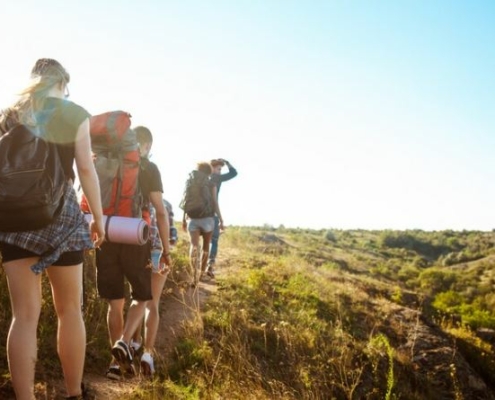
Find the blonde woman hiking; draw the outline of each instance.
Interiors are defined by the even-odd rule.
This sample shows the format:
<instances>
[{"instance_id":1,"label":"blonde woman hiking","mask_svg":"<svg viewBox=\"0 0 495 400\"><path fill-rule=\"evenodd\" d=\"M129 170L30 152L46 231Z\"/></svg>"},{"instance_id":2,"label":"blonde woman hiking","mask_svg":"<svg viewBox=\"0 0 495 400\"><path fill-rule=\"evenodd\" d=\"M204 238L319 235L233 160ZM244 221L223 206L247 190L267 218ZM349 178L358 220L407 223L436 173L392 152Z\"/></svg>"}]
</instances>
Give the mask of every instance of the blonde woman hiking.
<instances>
[{"instance_id":1,"label":"blonde woman hiking","mask_svg":"<svg viewBox=\"0 0 495 400\"><path fill-rule=\"evenodd\" d=\"M94 246L99 247L105 238L98 181L92 160L90 145L88 112L80 106L68 100L70 75L58 61L45 58L37 61L31 72L31 83L21 92L20 99L0 115L0 132L2 136L21 124L42 137L46 143L55 143L49 157L57 158L58 166L64 171L60 185L63 190L63 200L53 220L39 229L22 230L22 226L14 232L0 232L0 250L8 283L13 317L7 341L7 350L11 379L17 400L35 400L34 391L35 365L37 355L37 329L42 300L41 283L41 272L46 271L51 285L53 301L58 320L57 348L64 375L66 389L69 399L84 399L82 382L86 347L86 335L81 308L83 251ZM93 219L89 228L80 210L73 186L75 175L73 169L74 160L82 188L88 199ZM6 155L1 154L2 160L6 160ZM17 184L22 185L23 181L19 179Z\"/></svg>"}]
</instances>

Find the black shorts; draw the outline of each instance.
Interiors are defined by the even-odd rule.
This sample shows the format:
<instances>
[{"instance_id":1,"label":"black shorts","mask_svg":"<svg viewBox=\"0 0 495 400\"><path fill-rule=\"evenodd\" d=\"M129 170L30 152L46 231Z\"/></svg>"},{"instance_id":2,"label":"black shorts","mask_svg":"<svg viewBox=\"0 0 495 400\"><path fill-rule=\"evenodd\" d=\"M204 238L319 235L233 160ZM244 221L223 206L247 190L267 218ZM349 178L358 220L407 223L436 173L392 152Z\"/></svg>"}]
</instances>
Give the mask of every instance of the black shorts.
<instances>
[{"instance_id":1,"label":"black shorts","mask_svg":"<svg viewBox=\"0 0 495 400\"><path fill-rule=\"evenodd\" d=\"M0 243L0 251L2 255L2 261L7 262L27 258L36 257L40 256L32 252L17 246L4 243ZM51 265L58 266L66 266L77 265L82 263L84 258L84 253L83 249L78 251L73 251L62 253L57 261Z\"/></svg>"},{"instance_id":2,"label":"black shorts","mask_svg":"<svg viewBox=\"0 0 495 400\"><path fill-rule=\"evenodd\" d=\"M131 295L134 300L147 301L152 299L151 282L151 246L149 242L141 246L137 245L123 244L104 242L98 251L96 249L97 282L98 292L101 298L110 300L121 299L125 297L125 277L131 286Z\"/></svg>"}]
</instances>

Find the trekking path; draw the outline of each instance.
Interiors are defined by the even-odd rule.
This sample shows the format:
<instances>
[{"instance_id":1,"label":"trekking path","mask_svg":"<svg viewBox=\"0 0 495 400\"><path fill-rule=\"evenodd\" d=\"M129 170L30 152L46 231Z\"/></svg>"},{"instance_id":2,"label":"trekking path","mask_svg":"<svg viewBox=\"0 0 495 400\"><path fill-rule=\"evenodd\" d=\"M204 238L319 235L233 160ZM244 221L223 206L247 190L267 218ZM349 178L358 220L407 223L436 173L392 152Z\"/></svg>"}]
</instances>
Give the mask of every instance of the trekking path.
<instances>
[{"instance_id":1,"label":"trekking path","mask_svg":"<svg viewBox=\"0 0 495 400\"><path fill-rule=\"evenodd\" d=\"M156 344L155 367L158 368L165 366L172 355L177 341L182 336L186 324L195 322L199 311L210 294L216 291L216 286L215 281L200 282L199 288L195 289L190 288L186 289L179 288L171 279L168 279L162 297L160 308L161 312ZM85 374L85 380L93 393L97 399L118 399L127 394L130 394L141 381L141 377L136 377L125 381L119 382L112 381L105 377L103 373L101 375L91 374Z\"/></svg>"},{"instance_id":2,"label":"trekking path","mask_svg":"<svg viewBox=\"0 0 495 400\"><path fill-rule=\"evenodd\" d=\"M176 343L183 333L187 324L197 322L202 308L209 295L217 291L217 286L215 280L200 282L199 287L195 289L190 288L184 289L180 287L169 277L165 286L161 301L160 309L161 313L156 345L155 368L164 368L172 356ZM119 399L132 393L143 380L138 376L121 381L114 381L107 378L103 370L101 374L85 373L84 380L89 389L89 399L108 400ZM47 382L45 387L37 387L36 399L63 399L64 387L63 381ZM222 264L220 260L219 264L220 268Z\"/></svg>"}]
</instances>

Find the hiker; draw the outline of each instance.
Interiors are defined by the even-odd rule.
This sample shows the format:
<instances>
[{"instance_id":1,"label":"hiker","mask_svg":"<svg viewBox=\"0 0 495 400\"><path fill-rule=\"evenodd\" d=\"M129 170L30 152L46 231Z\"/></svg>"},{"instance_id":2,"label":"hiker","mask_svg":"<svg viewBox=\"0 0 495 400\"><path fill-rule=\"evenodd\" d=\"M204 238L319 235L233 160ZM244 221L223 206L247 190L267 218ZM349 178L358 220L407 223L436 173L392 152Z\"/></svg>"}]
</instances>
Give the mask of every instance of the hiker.
<instances>
[{"instance_id":1,"label":"hiker","mask_svg":"<svg viewBox=\"0 0 495 400\"><path fill-rule=\"evenodd\" d=\"M161 255L165 254L170 258L170 249L176 238L176 231L171 218L172 208L170 204L162 198L161 178L159 178L160 186L152 190L149 190L151 203L149 207L150 211L151 276L152 299L146 302L144 318L144 344L140 361L142 376L152 377L155 372L153 354L160 319L159 310L160 299L170 268L170 264L164 264ZM150 152L153 142L152 132L143 127L137 127L136 131L143 161L146 170L150 169L159 175L159 171L156 165L149 160ZM141 351L141 332L142 320L141 320L130 341L131 350L136 354ZM156 207L155 202L159 202L162 207ZM164 229L167 229L167 236L162 234Z\"/></svg>"},{"instance_id":2,"label":"hiker","mask_svg":"<svg viewBox=\"0 0 495 400\"><path fill-rule=\"evenodd\" d=\"M184 210L182 224L183 230L189 233L190 243L189 259L193 277L192 286L196 286L198 279L202 278L206 271L210 243L214 227L214 217L216 216L219 221L219 228L223 230L223 221L217 199L217 188L215 182L209 179L212 172L212 166L207 162L199 162L196 169L190 173L187 181L180 207ZM199 261L199 242L201 237L202 239L202 250L201 258ZM200 266L200 271L198 271L198 263Z\"/></svg>"},{"instance_id":3,"label":"hiker","mask_svg":"<svg viewBox=\"0 0 495 400\"><path fill-rule=\"evenodd\" d=\"M37 357L37 328L42 303L41 282L42 271L46 271L50 282L54 306L58 319L57 348L64 375L66 390L70 399L83 399L83 387L82 383L86 345L86 334L81 307L84 250L101 246L105 236L99 186L90 150L89 113L82 107L68 100L70 76L61 64L53 59L43 58L36 61L31 73L31 82L20 94L20 99L0 116L0 134L4 134L15 125L20 123L39 133L47 142L55 143L56 152L50 153L59 159L64 175L64 199L62 209L52 222L40 229L21 231L13 233L0 232L0 250L4 269L7 277L12 309L12 320L7 341L8 362L13 387L18 400L34 398L35 361ZM75 177L73 167L74 159L82 189L87 197L92 216L89 230L78 204L73 184Z\"/></svg>"},{"instance_id":4,"label":"hiker","mask_svg":"<svg viewBox=\"0 0 495 400\"><path fill-rule=\"evenodd\" d=\"M97 279L99 295L108 301L108 326L113 358L106 375L109 379L120 380L125 373L135 374L132 352L129 346L132 337L138 328L144 316L147 302L153 299L151 271L149 267L151 255L151 245L149 241L143 245L105 243L97 254ZM143 126L133 128L139 145L140 159L139 185L145 206L150 203L156 209L157 226L162 242L163 251L160 262L170 267L169 232L168 215L162 201L162 194L163 190L160 172L155 164L147 159L152 143L152 135L149 129ZM145 351L142 356L140 362L142 372L149 375L154 369L151 350L145 340ZM124 322L125 289L124 284L124 277L130 282L132 299Z\"/></svg>"},{"instance_id":5,"label":"hiker","mask_svg":"<svg viewBox=\"0 0 495 400\"><path fill-rule=\"evenodd\" d=\"M177 242L178 238L178 234L177 230L174 225L174 215L173 208L171 203L165 199L163 199L164 205L167 210L169 217L169 242L171 247L175 246Z\"/></svg>"},{"instance_id":6,"label":"hiker","mask_svg":"<svg viewBox=\"0 0 495 400\"><path fill-rule=\"evenodd\" d=\"M154 207L150 205L150 218L151 220L150 229L152 280L152 295L153 299L147 302L144 320L145 329L144 336L144 351L141 357L146 353L150 353L144 357L144 361L142 361L143 373L146 376L153 376L154 372L154 365L152 356L160 319L159 307L161 296L170 268L163 264L160 259L163 251L161 239L158 231L156 213ZM169 248L171 248L176 244L177 238L177 231L173 224L173 213L172 206L167 200L163 199L163 203L168 213L169 219ZM131 350L136 355L142 351L142 322L132 337L130 344Z\"/></svg>"},{"instance_id":7,"label":"hiker","mask_svg":"<svg viewBox=\"0 0 495 400\"><path fill-rule=\"evenodd\" d=\"M237 171L226 159L212 159L210 163L212 170L210 180L215 183L217 190L217 200L222 182L232 179L237 176ZM207 268L207 275L214 279L215 273L214 267L215 265L218 249L218 243L221 231L218 216L215 215L214 220L214 227L212 235ZM228 171L226 174L221 174L221 168L227 165Z\"/></svg>"}]
</instances>

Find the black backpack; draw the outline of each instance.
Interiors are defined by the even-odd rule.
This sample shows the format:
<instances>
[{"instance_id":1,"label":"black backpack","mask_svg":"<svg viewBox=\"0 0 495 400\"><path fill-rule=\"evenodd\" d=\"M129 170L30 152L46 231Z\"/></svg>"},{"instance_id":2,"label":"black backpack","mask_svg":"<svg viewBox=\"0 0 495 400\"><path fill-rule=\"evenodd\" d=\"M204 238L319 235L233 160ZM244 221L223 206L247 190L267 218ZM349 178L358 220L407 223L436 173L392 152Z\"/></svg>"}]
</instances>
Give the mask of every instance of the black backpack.
<instances>
[{"instance_id":1,"label":"black backpack","mask_svg":"<svg viewBox=\"0 0 495 400\"><path fill-rule=\"evenodd\" d=\"M189 175L185 187L182 200L179 206L181 207L190 218L202 218L214 216L215 211L214 208L210 184L208 175L198 170L194 170Z\"/></svg>"},{"instance_id":2,"label":"black backpack","mask_svg":"<svg viewBox=\"0 0 495 400\"><path fill-rule=\"evenodd\" d=\"M58 216L64 204L65 176L55 144L46 141L25 125L18 124L0 137L0 232L14 232L36 230L47 226Z\"/></svg>"}]
</instances>

